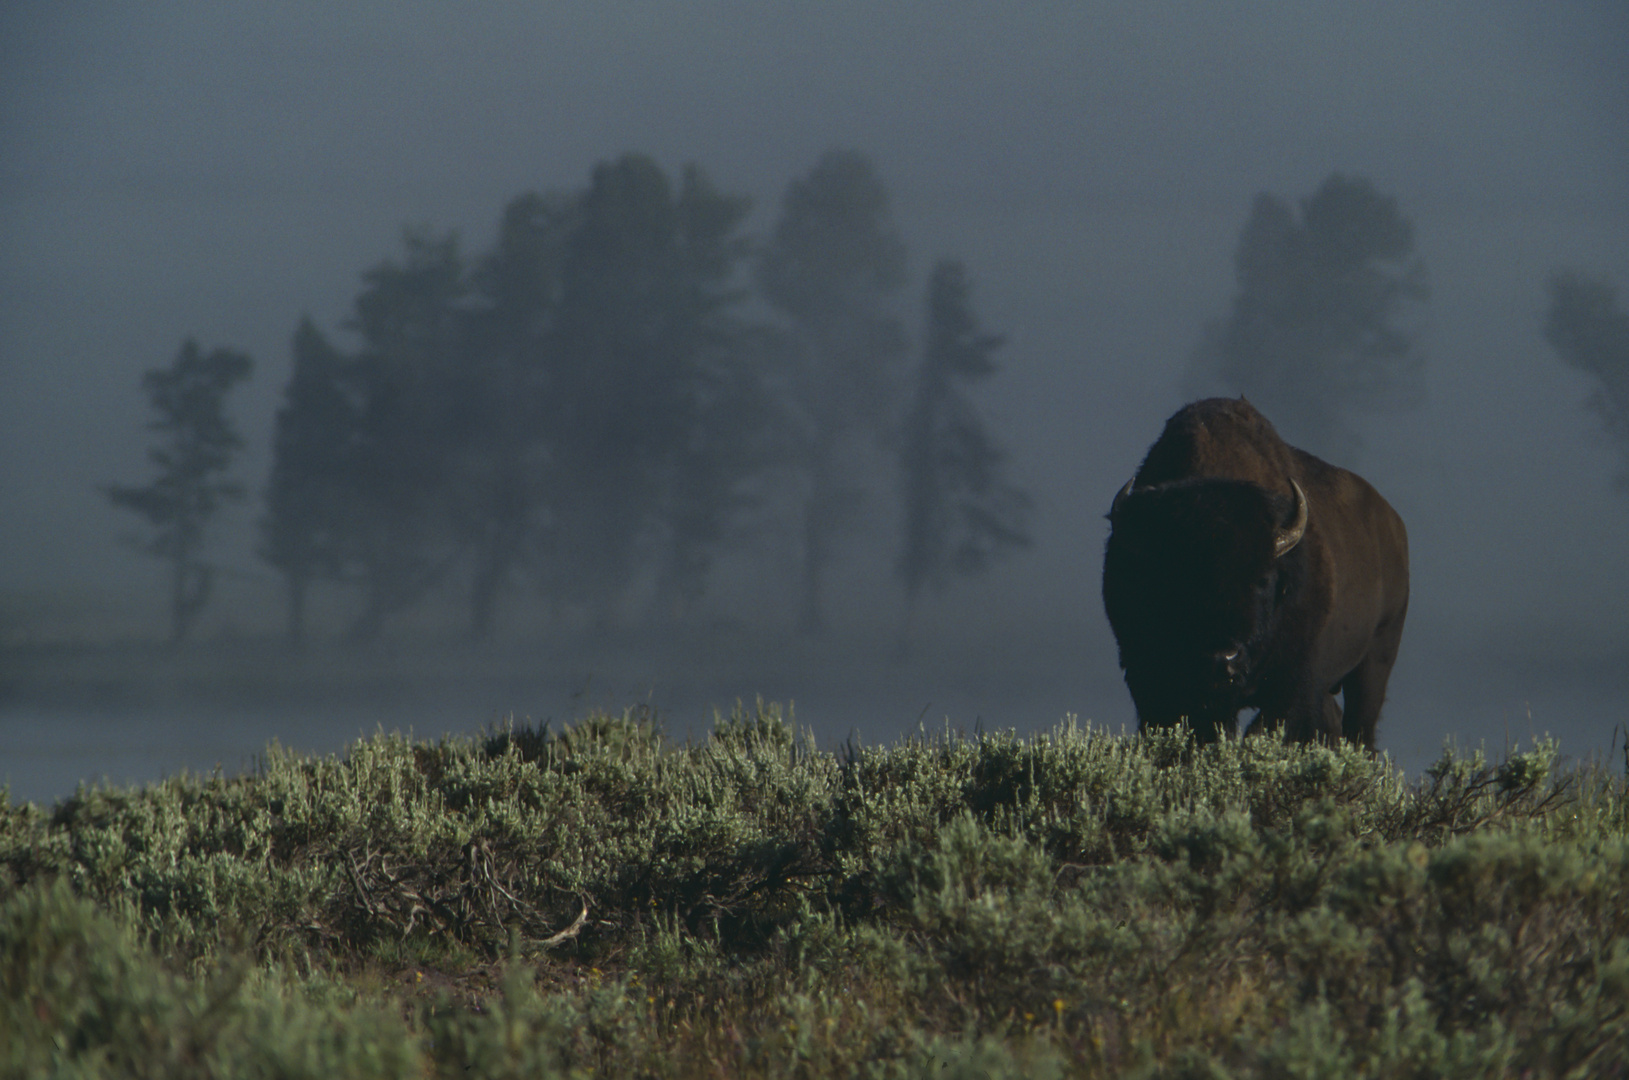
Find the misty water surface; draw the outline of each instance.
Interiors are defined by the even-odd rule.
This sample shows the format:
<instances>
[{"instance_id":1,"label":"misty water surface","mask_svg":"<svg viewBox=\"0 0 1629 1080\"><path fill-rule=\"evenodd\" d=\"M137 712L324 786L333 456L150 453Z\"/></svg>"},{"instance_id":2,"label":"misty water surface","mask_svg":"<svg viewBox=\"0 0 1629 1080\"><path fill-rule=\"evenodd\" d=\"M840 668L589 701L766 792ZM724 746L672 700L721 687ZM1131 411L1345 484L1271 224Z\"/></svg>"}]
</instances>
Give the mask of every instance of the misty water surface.
<instances>
[{"instance_id":1,"label":"misty water surface","mask_svg":"<svg viewBox=\"0 0 1629 1080\"><path fill-rule=\"evenodd\" d=\"M1024 734L1047 731L1070 715L1116 732L1136 727L1128 696L1117 680L1087 676L1062 653L984 665L965 653L955 671L847 659L841 679L793 669L765 677L738 675L699 680L692 664L664 670L660 662L596 672L576 667L536 681L512 677L436 687L432 692L386 691L358 701L354 693L295 704L208 702L149 703L112 709L92 704L0 708L0 784L10 783L12 800L50 803L67 796L82 782L147 783L183 770L207 774L218 766L229 776L252 768L271 740L301 753L340 753L349 742L384 731L434 740L446 734L479 735L505 723L560 726L595 710L654 709L670 739L703 738L717 710L727 714L737 699L791 702L795 724L812 731L820 748L831 752L850 740L875 747L916 732L1012 729ZM1610 756L1617 768L1629 719L1629 673L1607 657L1543 663L1514 656L1433 654L1423 647L1403 652L1380 725L1379 747L1414 777L1452 741L1462 752L1483 748L1494 758L1548 734L1570 759Z\"/></svg>"}]
</instances>

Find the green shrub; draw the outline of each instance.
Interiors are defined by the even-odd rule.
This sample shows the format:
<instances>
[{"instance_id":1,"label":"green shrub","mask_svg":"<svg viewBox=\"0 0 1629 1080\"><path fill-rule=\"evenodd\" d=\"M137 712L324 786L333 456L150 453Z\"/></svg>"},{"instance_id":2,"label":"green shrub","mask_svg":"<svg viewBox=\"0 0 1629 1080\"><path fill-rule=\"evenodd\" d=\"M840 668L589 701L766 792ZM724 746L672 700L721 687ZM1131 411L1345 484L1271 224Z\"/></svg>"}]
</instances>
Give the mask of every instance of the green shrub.
<instances>
[{"instance_id":1,"label":"green shrub","mask_svg":"<svg viewBox=\"0 0 1629 1080\"><path fill-rule=\"evenodd\" d=\"M392 1077L410 1075L420 1068L415 1041L398 1014L354 1001L318 1003L302 988L238 960L192 979L176 977L136 940L127 925L58 883L15 891L0 908L0 1046L0 1072L7 1076L154 1077L224 1076L245 1077Z\"/></svg>"},{"instance_id":2,"label":"green shrub","mask_svg":"<svg viewBox=\"0 0 1629 1080\"><path fill-rule=\"evenodd\" d=\"M1629 821L1624 779L1597 767L1563 770L1548 743L1498 763L1448 753L1416 783L1359 749L1289 746L1269 737L1196 748L1181 730L1124 738L1070 723L1042 736L923 734L890 747L823 754L775 706L722 716L707 740L672 746L649 715L597 716L558 731L511 728L432 744L379 735L338 757L300 758L273 747L248 777L177 777L140 790L83 789L49 813L0 800L0 940L9 1074L166 1075L1045 1076L1594 1076L1629 1070Z\"/></svg>"}]
</instances>

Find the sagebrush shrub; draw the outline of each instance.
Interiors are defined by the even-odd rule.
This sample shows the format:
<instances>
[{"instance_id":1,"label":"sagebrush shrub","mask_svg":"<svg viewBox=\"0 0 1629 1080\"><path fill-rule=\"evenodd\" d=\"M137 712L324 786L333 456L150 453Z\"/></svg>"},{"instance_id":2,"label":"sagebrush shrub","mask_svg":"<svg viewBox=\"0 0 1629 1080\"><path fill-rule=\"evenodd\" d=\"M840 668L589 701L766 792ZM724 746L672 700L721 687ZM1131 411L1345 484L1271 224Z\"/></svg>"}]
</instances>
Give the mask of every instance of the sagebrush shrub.
<instances>
[{"instance_id":1,"label":"sagebrush shrub","mask_svg":"<svg viewBox=\"0 0 1629 1080\"><path fill-rule=\"evenodd\" d=\"M429 743L381 734L337 756L301 757L271 747L255 772L238 778L179 776L139 790L84 788L52 810L0 802L0 942L9 1071L207 1075L571 1075L1612 1076L1629 1068L1629 824L1624 779L1599 768L1561 770L1548 743L1498 763L1448 753L1416 782L1358 749L1287 745L1269 736L1197 748L1180 729L1127 738L1070 722L1044 735L923 733L890 746L823 754L772 705L722 716L707 740L670 745L650 715L596 716L554 732L524 728Z\"/></svg>"}]
</instances>

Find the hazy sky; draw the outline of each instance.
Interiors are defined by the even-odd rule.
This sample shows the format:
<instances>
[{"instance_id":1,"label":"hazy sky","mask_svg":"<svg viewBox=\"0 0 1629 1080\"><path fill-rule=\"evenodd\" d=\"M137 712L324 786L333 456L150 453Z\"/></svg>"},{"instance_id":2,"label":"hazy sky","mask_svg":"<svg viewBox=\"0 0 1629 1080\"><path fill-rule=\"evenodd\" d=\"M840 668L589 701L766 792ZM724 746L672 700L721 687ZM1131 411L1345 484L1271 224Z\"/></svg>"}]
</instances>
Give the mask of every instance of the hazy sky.
<instances>
[{"instance_id":1,"label":"hazy sky","mask_svg":"<svg viewBox=\"0 0 1629 1080\"><path fill-rule=\"evenodd\" d=\"M1539 336L1546 276L1563 264L1629 282L1629 10L1623 3L1161 3L1079 4L698 2L270 5L219 2L114 6L14 0L0 12L0 591L147 589L152 571L114 542L129 525L94 489L145 478L141 371L168 362L184 336L249 350L259 369L235 409L251 446L241 471L260 488L271 412L287 374L289 335L303 312L336 329L367 266L395 253L404 223L458 229L468 251L484 250L503 202L524 190L582 186L594 162L637 149L671 168L697 161L722 189L754 196L756 229L772 219L784 184L833 145L868 151L892 191L917 282L938 255L965 259L985 324L1010 335L989 408L1040 508L1038 551L983 587L1023 605L1102 622L1096 593L1106 505L1177 404L1183 363L1205 320L1223 313L1232 291L1231 249L1255 192L1302 198L1334 169L1367 175L1413 218L1434 291L1426 340L1428 401L1415 412L1364 418L1362 470L1409 520L1416 568L1415 624L1424 632L1530 624L1624 637L1629 607L1629 497L1610 491L1613 451L1582 406L1589 383L1561 366ZM235 510L219 554L246 569L252 505Z\"/></svg>"}]
</instances>

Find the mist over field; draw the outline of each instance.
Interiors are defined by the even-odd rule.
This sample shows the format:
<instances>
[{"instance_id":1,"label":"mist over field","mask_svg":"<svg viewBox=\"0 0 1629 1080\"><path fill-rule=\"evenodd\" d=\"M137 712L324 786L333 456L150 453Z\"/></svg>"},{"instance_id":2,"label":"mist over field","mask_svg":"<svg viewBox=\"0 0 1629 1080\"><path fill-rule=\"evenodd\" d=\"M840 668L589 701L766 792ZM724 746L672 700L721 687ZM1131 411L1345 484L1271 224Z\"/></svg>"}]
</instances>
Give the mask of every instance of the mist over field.
<instances>
[{"instance_id":1,"label":"mist over field","mask_svg":"<svg viewBox=\"0 0 1629 1080\"><path fill-rule=\"evenodd\" d=\"M1137 5L1118 8L654 3L628 5L349 4L317 12L217 2L109 11L25 2L0 13L0 779L14 799L57 800L82 780L147 781L182 768L243 768L268 739L325 753L376 727L469 733L506 716L558 724L595 707L653 706L680 737L741 696L789 701L822 742L886 742L920 724L1047 729L1069 712L1116 730L1136 724L1098 593L1108 505L1172 412L1193 394L1238 391L1193 358L1237 294L1235 250L1260 193L1298 208L1334 174L1365 179L1407 218L1429 296L1403 313L1419 370L1407 395L1347 411L1349 438L1268 410L1285 435L1370 479L1408 523L1414 597L1378 738L1381 749L1418 768L1450 737L1467 747L1553 733L1575 757L1606 750L1629 722L1629 510L1621 444L1588 406L1598 381L1564 362L1544 336L1550 278L1563 269L1629 289L1629 15L1618 3ZM700 593L674 616L655 569L639 570L612 599L548 603L536 561L505 586L489 640L468 640L468 560L364 642L352 641L362 602L353 584L314 584L303 653L284 649L284 580L256 553L295 328L305 316L337 350L364 349L352 320L366 271L403 257L403 227L456 238L469 266L496 248L504 207L521 194L589 191L598 166L644 154L676 188L692 163L721 196L749 198L737 235L753 245L727 285L751 291L789 189L834 150L859 154L876 170L905 259L878 312L903 329L902 374L922 360L927 287L939 259L958 259L998 370L967 389L1010 482L1028 494L1030 544L919 597L904 658L898 434L862 445L822 583L824 635L799 632L804 534L787 487L717 545ZM248 492L208 523L214 590L179 650L166 650L170 597L164 563L124 542L144 527L103 490L151 479L143 372L170 364L184 339L248 354L255 370L226 400L244 444L229 470ZM754 292L742 317L780 317Z\"/></svg>"}]
</instances>

